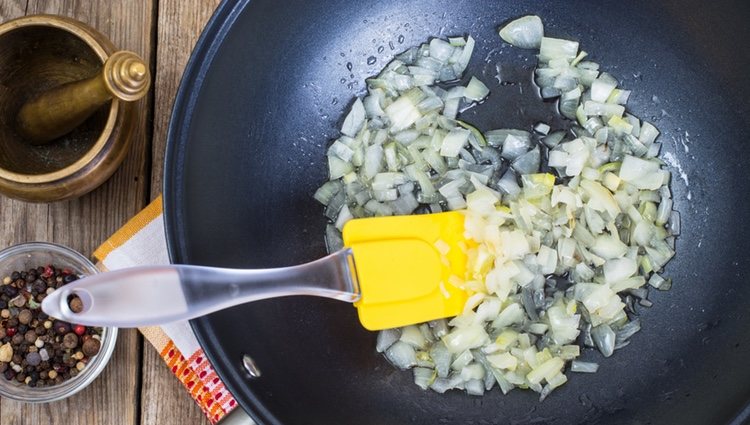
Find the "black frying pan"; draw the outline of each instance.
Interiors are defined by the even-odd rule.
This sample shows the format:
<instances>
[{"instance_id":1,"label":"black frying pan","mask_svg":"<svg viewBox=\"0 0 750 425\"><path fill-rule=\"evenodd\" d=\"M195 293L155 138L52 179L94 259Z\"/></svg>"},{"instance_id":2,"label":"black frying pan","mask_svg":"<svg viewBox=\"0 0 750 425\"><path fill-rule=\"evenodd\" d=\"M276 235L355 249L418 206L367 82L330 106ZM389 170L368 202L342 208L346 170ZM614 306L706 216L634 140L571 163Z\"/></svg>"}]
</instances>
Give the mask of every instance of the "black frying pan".
<instances>
[{"instance_id":1,"label":"black frying pan","mask_svg":"<svg viewBox=\"0 0 750 425\"><path fill-rule=\"evenodd\" d=\"M642 310L644 328L629 346L603 362L597 375L570 374L570 382L539 404L537 394L518 390L504 397L497 388L481 399L455 391L443 395L422 391L412 383L412 373L396 370L374 351L375 334L360 328L353 307L326 299L296 298L269 300L227 310L192 322L202 346L240 404L261 424L566 424L589 423L638 424L708 424L741 423L750 416L750 335L749 316L750 204L745 198L750 179L747 165L750 57L749 2L662 1L553 2L386 0L375 1L239 0L223 2L207 27L186 70L172 116L166 160L165 215L171 259L179 263L245 267L287 266L325 255L323 210L310 196L326 178L325 151L353 97L363 93L363 79L376 72L398 52L435 36L472 34L478 43L467 75L478 75L493 91L487 103L462 115L482 129L526 126L553 117L555 106L537 101L530 82L535 59L530 53L504 46L496 34L497 25L529 12L542 16L548 35L575 39L626 88L634 90L628 107L638 116L654 121L662 131L663 152L671 152L683 166L684 180L675 169L672 185L683 226L675 258L667 268L675 283L672 292L651 294L656 307ZM253 356L263 375L252 381L240 366L244 353ZM494 78L498 61L507 63L501 71L508 84L500 87ZM584 357L602 361L598 353L588 352ZM687 136L687 149L677 139Z\"/></svg>"}]
</instances>

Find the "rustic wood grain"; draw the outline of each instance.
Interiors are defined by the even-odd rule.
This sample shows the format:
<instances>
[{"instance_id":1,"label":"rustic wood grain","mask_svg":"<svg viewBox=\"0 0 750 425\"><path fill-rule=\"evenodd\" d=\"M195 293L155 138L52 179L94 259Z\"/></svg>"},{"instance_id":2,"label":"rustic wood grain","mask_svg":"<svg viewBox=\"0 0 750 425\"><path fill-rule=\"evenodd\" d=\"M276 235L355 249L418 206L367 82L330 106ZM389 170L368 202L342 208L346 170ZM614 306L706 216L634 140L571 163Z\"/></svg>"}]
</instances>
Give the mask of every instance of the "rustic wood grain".
<instances>
[{"instance_id":1,"label":"rustic wood grain","mask_svg":"<svg viewBox=\"0 0 750 425\"><path fill-rule=\"evenodd\" d=\"M182 75L193 48L207 21L221 0L159 0L157 40L158 40L156 61L158 68L155 85L155 91L152 156L153 154L151 187L152 199L162 192L162 180L164 152L166 145L166 137L173 104Z\"/></svg>"},{"instance_id":2,"label":"rustic wood grain","mask_svg":"<svg viewBox=\"0 0 750 425\"><path fill-rule=\"evenodd\" d=\"M173 103L182 74L191 52L205 24L218 4L220 0L160 0L157 21L156 75L154 91L154 114L152 148L151 187L151 198L155 198L162 190L163 162L167 130ZM164 365L163 361L152 347L146 346L143 351L141 414L142 425L163 424L208 424L200 409L187 394L184 388Z\"/></svg>"},{"instance_id":3,"label":"rustic wood grain","mask_svg":"<svg viewBox=\"0 0 750 425\"><path fill-rule=\"evenodd\" d=\"M133 138L131 151L123 164L110 180L94 191L76 200L47 204L30 204L0 197L0 247L31 240L51 241L66 245L87 255L144 206L148 198L151 150L150 139L151 98L142 100L138 108L141 112ZM138 424L140 415L140 352L143 343L136 331L121 331L115 352L107 368L97 380L80 393L63 401L41 405L28 405L5 399L0 400L0 424ZM111 38L116 46L137 52L149 61L153 50L153 29L155 9L153 0L130 1L126 0L58 0L36 1L0 0L0 17L3 21L21 14L49 13L69 16L87 23Z\"/></svg>"},{"instance_id":4,"label":"rustic wood grain","mask_svg":"<svg viewBox=\"0 0 750 425\"><path fill-rule=\"evenodd\" d=\"M24 16L28 2L28 0L3 0L0 4L0 20L4 21L15 18L19 17Z\"/></svg>"}]
</instances>

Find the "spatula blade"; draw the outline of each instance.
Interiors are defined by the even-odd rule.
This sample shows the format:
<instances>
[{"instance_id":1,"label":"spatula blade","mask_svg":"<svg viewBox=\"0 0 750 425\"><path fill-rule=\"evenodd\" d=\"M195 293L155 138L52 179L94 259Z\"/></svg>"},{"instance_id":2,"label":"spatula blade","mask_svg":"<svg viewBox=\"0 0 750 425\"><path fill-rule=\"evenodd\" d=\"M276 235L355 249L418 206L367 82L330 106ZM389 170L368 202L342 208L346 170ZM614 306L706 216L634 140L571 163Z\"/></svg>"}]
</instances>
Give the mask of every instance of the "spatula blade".
<instances>
[{"instance_id":1,"label":"spatula blade","mask_svg":"<svg viewBox=\"0 0 750 425\"><path fill-rule=\"evenodd\" d=\"M466 292L450 283L452 276L464 278L466 263L466 246L464 242L464 216L459 212L447 212L435 214L368 218L351 220L344 226L343 235L344 245L352 249L361 291L361 299L354 304L357 308L360 321L364 327L370 330L378 330L414 324L457 315L461 313L467 297Z\"/></svg>"}]
</instances>

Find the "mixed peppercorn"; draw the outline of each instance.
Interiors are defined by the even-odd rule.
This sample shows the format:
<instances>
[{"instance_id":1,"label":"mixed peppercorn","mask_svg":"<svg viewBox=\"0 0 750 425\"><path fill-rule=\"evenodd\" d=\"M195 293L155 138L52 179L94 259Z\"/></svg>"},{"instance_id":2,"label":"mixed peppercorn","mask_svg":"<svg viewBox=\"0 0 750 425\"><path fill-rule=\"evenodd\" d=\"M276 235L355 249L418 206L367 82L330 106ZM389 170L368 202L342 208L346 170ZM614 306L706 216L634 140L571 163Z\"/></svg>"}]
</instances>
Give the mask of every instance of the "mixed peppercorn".
<instances>
[{"instance_id":1,"label":"mixed peppercorn","mask_svg":"<svg viewBox=\"0 0 750 425\"><path fill-rule=\"evenodd\" d=\"M42 299L58 288L79 278L70 270L57 268L52 265L48 265L23 271L15 271L3 278L0 287L0 372L5 379L24 383L31 387L56 385L77 375L100 350L102 328L71 324L48 316L41 310ZM79 298L69 300L70 309L78 313L83 307Z\"/></svg>"}]
</instances>

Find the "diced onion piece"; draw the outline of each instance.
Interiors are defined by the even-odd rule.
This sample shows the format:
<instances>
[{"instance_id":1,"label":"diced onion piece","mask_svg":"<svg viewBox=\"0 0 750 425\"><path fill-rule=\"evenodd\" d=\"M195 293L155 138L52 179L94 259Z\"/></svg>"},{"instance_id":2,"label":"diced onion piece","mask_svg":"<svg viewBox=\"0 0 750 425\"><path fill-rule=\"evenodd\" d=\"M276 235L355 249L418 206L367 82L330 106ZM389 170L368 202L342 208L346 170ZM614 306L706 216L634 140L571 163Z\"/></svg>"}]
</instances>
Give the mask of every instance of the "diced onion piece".
<instances>
[{"instance_id":1,"label":"diced onion piece","mask_svg":"<svg viewBox=\"0 0 750 425\"><path fill-rule=\"evenodd\" d=\"M614 353L615 338L615 334L611 327L606 324L601 324L601 325L594 327L591 332L594 342L601 353L606 357L610 357Z\"/></svg>"},{"instance_id":2,"label":"diced onion piece","mask_svg":"<svg viewBox=\"0 0 750 425\"><path fill-rule=\"evenodd\" d=\"M527 380L531 383L538 383L547 378L554 376L561 371L564 366L564 362L561 358L553 357L538 366L531 371L527 376Z\"/></svg>"},{"instance_id":3,"label":"diced onion piece","mask_svg":"<svg viewBox=\"0 0 750 425\"><path fill-rule=\"evenodd\" d=\"M578 373L596 373L599 368L599 363L581 361L577 360L572 360L570 371Z\"/></svg>"},{"instance_id":4,"label":"diced onion piece","mask_svg":"<svg viewBox=\"0 0 750 425\"><path fill-rule=\"evenodd\" d=\"M598 102L591 100L584 103L584 113L589 116L593 115L602 116L615 116L620 117L625 113L625 108L621 105Z\"/></svg>"},{"instance_id":5,"label":"diced onion piece","mask_svg":"<svg viewBox=\"0 0 750 425\"><path fill-rule=\"evenodd\" d=\"M416 366L417 363L416 352L412 346L402 341L397 341L386 350L385 353L386 358L395 366L401 369L407 369Z\"/></svg>"},{"instance_id":6,"label":"diced onion piece","mask_svg":"<svg viewBox=\"0 0 750 425\"><path fill-rule=\"evenodd\" d=\"M400 339L401 330L397 328L392 329L388 329L382 330L378 333L376 348L377 352L383 352Z\"/></svg>"},{"instance_id":7,"label":"diced onion piece","mask_svg":"<svg viewBox=\"0 0 750 425\"><path fill-rule=\"evenodd\" d=\"M342 186L341 182L337 180L333 180L325 183L317 190L313 196L317 201L324 205L328 205L328 204L333 197L335 195L341 190Z\"/></svg>"},{"instance_id":8,"label":"diced onion piece","mask_svg":"<svg viewBox=\"0 0 750 425\"><path fill-rule=\"evenodd\" d=\"M595 102L599 102L601 103L606 102L612 92L617 86L611 82L600 79L597 79L592 82L591 87L591 100Z\"/></svg>"},{"instance_id":9,"label":"diced onion piece","mask_svg":"<svg viewBox=\"0 0 750 425\"><path fill-rule=\"evenodd\" d=\"M554 59L561 59L572 60L578 55L579 42L547 37L541 37L539 59L542 62L548 62Z\"/></svg>"},{"instance_id":10,"label":"diced onion piece","mask_svg":"<svg viewBox=\"0 0 750 425\"><path fill-rule=\"evenodd\" d=\"M429 44L429 56L441 62L446 62L451 56L453 52L454 48L450 43L443 40L439 38L433 38Z\"/></svg>"},{"instance_id":11,"label":"diced onion piece","mask_svg":"<svg viewBox=\"0 0 750 425\"><path fill-rule=\"evenodd\" d=\"M637 264L634 260L624 257L622 258L614 258L606 261L603 267L605 282L611 284L624 280L628 278L637 272Z\"/></svg>"},{"instance_id":12,"label":"diced onion piece","mask_svg":"<svg viewBox=\"0 0 750 425\"><path fill-rule=\"evenodd\" d=\"M427 390L430 386L435 381L436 375L435 371L433 369L422 367L416 367L413 369L414 379L414 383L418 386L424 390Z\"/></svg>"},{"instance_id":13,"label":"diced onion piece","mask_svg":"<svg viewBox=\"0 0 750 425\"><path fill-rule=\"evenodd\" d=\"M528 15L517 19L509 23L499 30L499 34L502 39L513 46L526 49L535 49L540 47L544 33L542 21L538 16L532 15Z\"/></svg>"},{"instance_id":14,"label":"diced onion piece","mask_svg":"<svg viewBox=\"0 0 750 425\"><path fill-rule=\"evenodd\" d=\"M467 143L470 131L462 128L453 128L446 136L440 149L440 155L447 157L457 157L460 151Z\"/></svg>"},{"instance_id":15,"label":"diced onion piece","mask_svg":"<svg viewBox=\"0 0 750 425\"><path fill-rule=\"evenodd\" d=\"M597 255L607 260L622 258L627 251L627 246L619 238L609 235L601 235L597 237L596 236L594 244L591 248L591 251Z\"/></svg>"},{"instance_id":16,"label":"diced onion piece","mask_svg":"<svg viewBox=\"0 0 750 425\"><path fill-rule=\"evenodd\" d=\"M530 147L530 140L513 134L507 134L503 143L503 147L501 155L505 158L510 160L514 160L528 151Z\"/></svg>"},{"instance_id":17,"label":"diced onion piece","mask_svg":"<svg viewBox=\"0 0 750 425\"><path fill-rule=\"evenodd\" d=\"M360 98L357 98L353 104L349 113L345 119L341 129L341 133L350 137L355 137L365 123L365 108Z\"/></svg>"},{"instance_id":18,"label":"diced onion piece","mask_svg":"<svg viewBox=\"0 0 750 425\"><path fill-rule=\"evenodd\" d=\"M514 356L507 352L504 353L489 355L487 357L488 362L494 367L500 369L515 370L518 364L518 359Z\"/></svg>"},{"instance_id":19,"label":"diced onion piece","mask_svg":"<svg viewBox=\"0 0 750 425\"><path fill-rule=\"evenodd\" d=\"M628 155L626 155L623 160L620 168L619 177L624 181L633 185L639 189L654 190L659 188L663 184L663 179L659 173L660 169L660 164L656 161L643 159Z\"/></svg>"},{"instance_id":20,"label":"diced onion piece","mask_svg":"<svg viewBox=\"0 0 750 425\"><path fill-rule=\"evenodd\" d=\"M489 341L489 337L481 324L473 324L465 327L456 329L441 338L450 352L455 353L459 353L470 349L479 347L485 344Z\"/></svg>"},{"instance_id":21,"label":"diced onion piece","mask_svg":"<svg viewBox=\"0 0 750 425\"><path fill-rule=\"evenodd\" d=\"M342 177L353 170L353 165L335 156L328 156L329 179L334 180L338 179Z\"/></svg>"},{"instance_id":22,"label":"diced onion piece","mask_svg":"<svg viewBox=\"0 0 750 425\"><path fill-rule=\"evenodd\" d=\"M490 92L486 85L481 81L475 77L472 77L466 87L464 93L464 97L469 100L476 101L480 101L484 99Z\"/></svg>"},{"instance_id":23,"label":"diced onion piece","mask_svg":"<svg viewBox=\"0 0 750 425\"><path fill-rule=\"evenodd\" d=\"M386 107L385 111L392 124L391 132L394 132L403 130L416 122L422 115L412 100L405 96L401 96L391 104Z\"/></svg>"}]
</instances>

